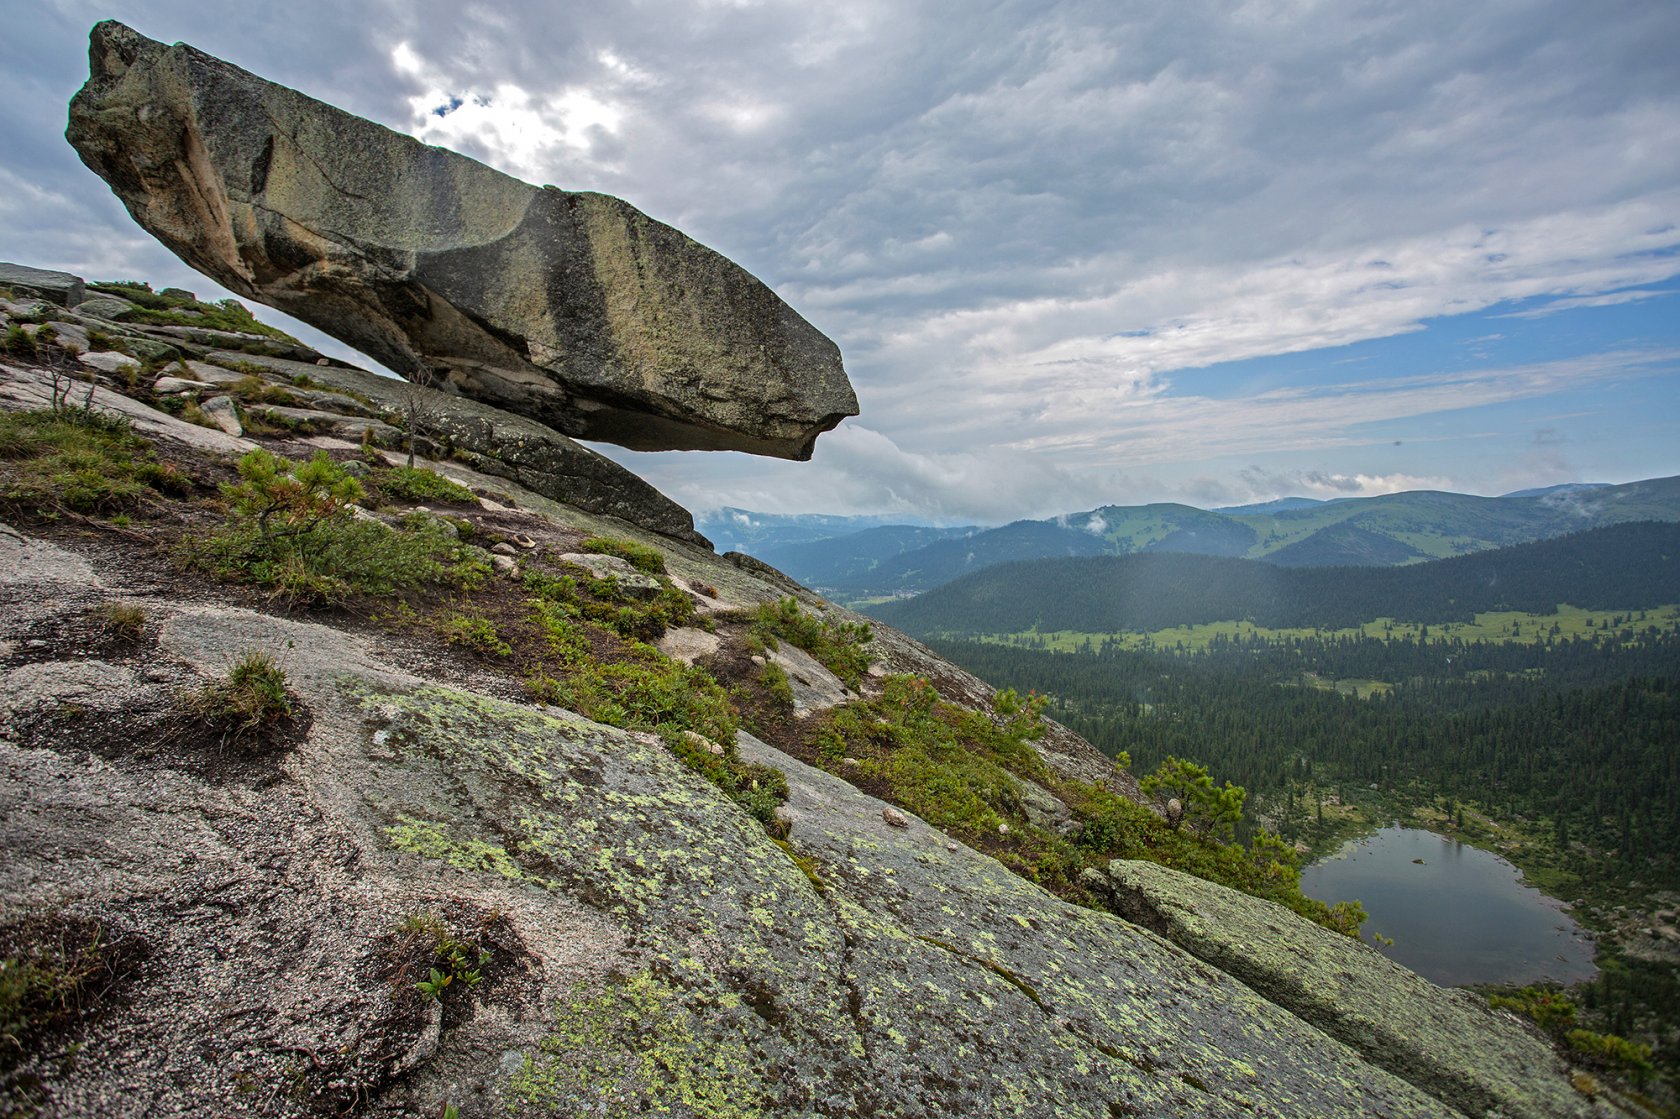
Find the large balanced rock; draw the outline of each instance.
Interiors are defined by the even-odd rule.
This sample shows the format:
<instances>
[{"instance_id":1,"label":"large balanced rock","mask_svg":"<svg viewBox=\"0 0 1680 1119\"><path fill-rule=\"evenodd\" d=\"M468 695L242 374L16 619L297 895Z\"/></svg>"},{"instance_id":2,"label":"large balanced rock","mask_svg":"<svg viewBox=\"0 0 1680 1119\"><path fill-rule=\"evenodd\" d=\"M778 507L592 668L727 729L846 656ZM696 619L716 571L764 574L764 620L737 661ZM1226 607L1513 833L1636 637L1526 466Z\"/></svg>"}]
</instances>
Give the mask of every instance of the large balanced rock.
<instances>
[{"instance_id":1,"label":"large balanced rock","mask_svg":"<svg viewBox=\"0 0 1680 1119\"><path fill-rule=\"evenodd\" d=\"M67 137L141 224L184 260L233 291L270 304L347 342L403 374L542 421L567 434L642 449L731 449L798 459L809 458L816 436L858 410L836 346L755 278L725 258L612 196L533 187L458 154L438 149L263 79L183 44L163 45L109 20L92 29L89 81L71 102Z\"/></svg>"}]
</instances>

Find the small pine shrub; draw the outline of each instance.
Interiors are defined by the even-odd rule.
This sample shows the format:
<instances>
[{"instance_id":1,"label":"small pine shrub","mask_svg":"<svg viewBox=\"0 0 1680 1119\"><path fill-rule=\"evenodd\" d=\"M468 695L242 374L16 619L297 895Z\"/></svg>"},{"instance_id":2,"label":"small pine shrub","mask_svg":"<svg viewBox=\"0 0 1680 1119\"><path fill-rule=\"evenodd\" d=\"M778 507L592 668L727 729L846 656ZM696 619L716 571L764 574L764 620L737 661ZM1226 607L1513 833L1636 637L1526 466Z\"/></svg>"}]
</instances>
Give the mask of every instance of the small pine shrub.
<instances>
[{"instance_id":1,"label":"small pine shrub","mask_svg":"<svg viewBox=\"0 0 1680 1119\"><path fill-rule=\"evenodd\" d=\"M790 679L781 667L773 663L766 663L762 672L762 683L772 703L781 709L791 711L795 704L795 698Z\"/></svg>"},{"instance_id":2,"label":"small pine shrub","mask_svg":"<svg viewBox=\"0 0 1680 1119\"><path fill-rule=\"evenodd\" d=\"M355 517L350 506L364 495L362 485L320 451L307 463L295 464L258 447L238 461L241 482L223 487L233 514L228 526L204 540L187 543L187 562L228 578L268 588L279 598L305 605L338 604L360 595L379 595L430 584L450 584L470 590L489 578L490 565L427 517L395 529L375 520Z\"/></svg>"}]
</instances>

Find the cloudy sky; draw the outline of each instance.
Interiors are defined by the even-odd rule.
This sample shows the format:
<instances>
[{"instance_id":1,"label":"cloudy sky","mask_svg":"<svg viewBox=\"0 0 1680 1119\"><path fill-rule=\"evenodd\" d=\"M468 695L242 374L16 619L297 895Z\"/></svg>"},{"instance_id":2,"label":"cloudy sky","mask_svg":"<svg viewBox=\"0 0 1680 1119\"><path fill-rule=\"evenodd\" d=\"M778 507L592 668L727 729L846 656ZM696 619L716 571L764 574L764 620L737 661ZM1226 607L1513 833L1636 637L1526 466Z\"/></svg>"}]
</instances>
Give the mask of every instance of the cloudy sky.
<instances>
[{"instance_id":1,"label":"cloudy sky","mask_svg":"<svg viewBox=\"0 0 1680 1119\"><path fill-rule=\"evenodd\" d=\"M1489 494L1566 481L1617 481L1680 474L1680 21L1669 0L1167 1L680 0L209 4L157 0L123 7L125 20L154 39L189 42L257 73L534 182L614 193L745 265L841 345L864 411L819 441L814 462L795 464L735 454L607 452L694 509L889 513L939 521L991 521L1162 499L1213 507L1294 494L1324 498L1430 487ZM146 236L62 139L66 102L86 76L86 30L114 6L43 0L0 41L0 259L223 294Z\"/></svg>"}]
</instances>

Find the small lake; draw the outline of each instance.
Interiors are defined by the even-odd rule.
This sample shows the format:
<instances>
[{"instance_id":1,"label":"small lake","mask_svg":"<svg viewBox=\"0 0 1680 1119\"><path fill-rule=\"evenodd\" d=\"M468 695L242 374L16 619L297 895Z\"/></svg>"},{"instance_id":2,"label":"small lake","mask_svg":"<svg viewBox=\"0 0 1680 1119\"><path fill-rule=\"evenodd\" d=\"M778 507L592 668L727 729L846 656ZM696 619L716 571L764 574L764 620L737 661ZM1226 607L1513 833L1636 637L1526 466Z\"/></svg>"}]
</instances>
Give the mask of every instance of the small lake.
<instances>
[{"instance_id":1,"label":"small lake","mask_svg":"<svg viewBox=\"0 0 1680 1119\"><path fill-rule=\"evenodd\" d=\"M1394 939L1394 945L1374 944L1383 954L1440 985L1457 986L1478 983L1531 983L1546 979L1568 985L1594 975L1594 943L1559 902L1524 884L1516 868L1497 855L1424 830L1391 826L1345 845L1335 854L1302 869L1301 888L1306 895L1329 901L1357 898L1370 916L1364 927L1367 944L1375 933Z\"/></svg>"}]
</instances>

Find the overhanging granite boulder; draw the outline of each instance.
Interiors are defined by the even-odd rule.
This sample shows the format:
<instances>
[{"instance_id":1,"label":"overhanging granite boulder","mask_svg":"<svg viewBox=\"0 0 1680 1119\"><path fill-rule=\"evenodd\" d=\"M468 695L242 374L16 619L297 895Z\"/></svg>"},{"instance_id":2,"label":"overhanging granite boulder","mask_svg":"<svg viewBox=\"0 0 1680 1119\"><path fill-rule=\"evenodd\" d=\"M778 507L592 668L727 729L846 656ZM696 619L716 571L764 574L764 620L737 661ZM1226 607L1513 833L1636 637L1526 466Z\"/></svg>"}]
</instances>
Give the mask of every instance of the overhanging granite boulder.
<instances>
[{"instance_id":1,"label":"overhanging granite boulder","mask_svg":"<svg viewBox=\"0 0 1680 1119\"><path fill-rule=\"evenodd\" d=\"M528 185L459 154L435 148L256 76L184 44L166 46L109 20L91 32L89 81L72 101L67 137L87 164L107 181L138 222L184 260L233 291L281 309L368 353L399 373L541 421L569 435L641 449L730 449L797 459L809 459L816 436L858 410L836 346L745 270L615 197Z\"/></svg>"}]
</instances>

